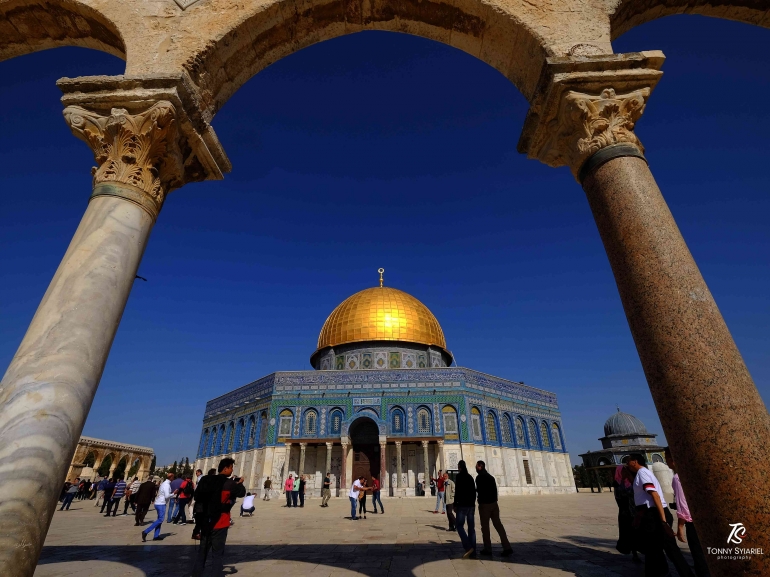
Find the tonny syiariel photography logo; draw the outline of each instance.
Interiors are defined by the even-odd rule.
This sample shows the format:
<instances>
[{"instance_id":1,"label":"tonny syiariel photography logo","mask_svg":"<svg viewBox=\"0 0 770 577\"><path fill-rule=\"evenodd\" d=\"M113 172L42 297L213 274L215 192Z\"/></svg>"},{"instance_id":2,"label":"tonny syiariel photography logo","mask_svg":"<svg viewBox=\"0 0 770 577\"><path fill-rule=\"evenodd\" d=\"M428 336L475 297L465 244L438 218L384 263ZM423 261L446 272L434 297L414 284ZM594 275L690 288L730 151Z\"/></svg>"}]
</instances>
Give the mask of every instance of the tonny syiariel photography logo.
<instances>
[{"instance_id":1,"label":"tonny syiariel photography logo","mask_svg":"<svg viewBox=\"0 0 770 577\"><path fill-rule=\"evenodd\" d=\"M729 547L724 548L718 547L707 547L707 554L716 556L717 560L748 560L754 555L763 555L763 548L751 548ZM743 543L744 539L748 539L747 530L745 526L741 523L729 523L730 531L726 541L728 545L732 544L737 545Z\"/></svg>"}]
</instances>

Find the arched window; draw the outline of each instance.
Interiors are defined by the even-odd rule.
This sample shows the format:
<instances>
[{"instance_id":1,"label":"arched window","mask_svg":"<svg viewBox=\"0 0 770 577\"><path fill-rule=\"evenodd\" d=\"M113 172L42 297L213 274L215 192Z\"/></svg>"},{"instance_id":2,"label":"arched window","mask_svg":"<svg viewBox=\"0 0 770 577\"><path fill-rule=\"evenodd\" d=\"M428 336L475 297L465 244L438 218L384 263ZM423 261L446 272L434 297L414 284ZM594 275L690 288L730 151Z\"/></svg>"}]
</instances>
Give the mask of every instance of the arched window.
<instances>
[{"instance_id":1,"label":"arched window","mask_svg":"<svg viewBox=\"0 0 770 577\"><path fill-rule=\"evenodd\" d=\"M515 433L516 445L519 447L523 447L526 445L523 420L520 416L515 419Z\"/></svg>"},{"instance_id":2,"label":"arched window","mask_svg":"<svg viewBox=\"0 0 770 577\"><path fill-rule=\"evenodd\" d=\"M560 435L560 431L558 425L555 423L553 423L551 428L552 432L552 437L554 449L558 450L562 450L562 445Z\"/></svg>"},{"instance_id":3,"label":"arched window","mask_svg":"<svg viewBox=\"0 0 770 577\"><path fill-rule=\"evenodd\" d=\"M482 440L481 423L481 414L478 408L474 407L471 410L471 423L472 435L475 440Z\"/></svg>"},{"instance_id":4,"label":"arched window","mask_svg":"<svg viewBox=\"0 0 770 577\"><path fill-rule=\"evenodd\" d=\"M329 431L331 435L340 435L343 418L343 413L338 409L332 411L329 422Z\"/></svg>"},{"instance_id":5,"label":"arched window","mask_svg":"<svg viewBox=\"0 0 770 577\"><path fill-rule=\"evenodd\" d=\"M311 409L306 412L305 417L305 422L304 431L305 435L316 435L317 419L317 415L316 411Z\"/></svg>"},{"instance_id":6,"label":"arched window","mask_svg":"<svg viewBox=\"0 0 770 577\"><path fill-rule=\"evenodd\" d=\"M290 410L285 410L280 413L279 420L279 436L284 437L291 436L293 415Z\"/></svg>"},{"instance_id":7,"label":"arched window","mask_svg":"<svg viewBox=\"0 0 770 577\"><path fill-rule=\"evenodd\" d=\"M652 462L655 463L663 463L664 461L663 457L659 454L656 453L652 455Z\"/></svg>"},{"instance_id":8,"label":"arched window","mask_svg":"<svg viewBox=\"0 0 770 577\"><path fill-rule=\"evenodd\" d=\"M511 420L509 415L505 413L501 427L501 434L502 442L508 444L512 444L511 425Z\"/></svg>"},{"instance_id":9,"label":"arched window","mask_svg":"<svg viewBox=\"0 0 770 577\"><path fill-rule=\"evenodd\" d=\"M252 415L249 420L249 428L248 445L250 448L254 446L256 438L256 418Z\"/></svg>"},{"instance_id":10,"label":"arched window","mask_svg":"<svg viewBox=\"0 0 770 577\"><path fill-rule=\"evenodd\" d=\"M216 427L212 427L210 434L210 442L209 446L207 450L206 456L212 456L216 454L217 432Z\"/></svg>"},{"instance_id":11,"label":"arched window","mask_svg":"<svg viewBox=\"0 0 770 577\"><path fill-rule=\"evenodd\" d=\"M454 407L450 405L445 405L442 410L444 429L445 434L458 434L458 428L457 413Z\"/></svg>"},{"instance_id":12,"label":"arched window","mask_svg":"<svg viewBox=\"0 0 770 577\"><path fill-rule=\"evenodd\" d=\"M228 453L232 452L235 438L234 424L231 422L228 428L227 440L226 447L227 447L226 452Z\"/></svg>"},{"instance_id":13,"label":"arched window","mask_svg":"<svg viewBox=\"0 0 770 577\"><path fill-rule=\"evenodd\" d=\"M542 421L540 426L541 434L542 448L550 448L550 443L549 436L548 427L545 421Z\"/></svg>"},{"instance_id":14,"label":"arched window","mask_svg":"<svg viewBox=\"0 0 770 577\"><path fill-rule=\"evenodd\" d=\"M392 428L394 433L404 433L404 415L403 411L399 408L398 408L393 411L392 416Z\"/></svg>"},{"instance_id":15,"label":"arched window","mask_svg":"<svg viewBox=\"0 0 770 577\"><path fill-rule=\"evenodd\" d=\"M537 427L534 419L530 419L528 427L529 431L529 442L530 448L537 449L538 447L538 438Z\"/></svg>"},{"instance_id":16,"label":"arched window","mask_svg":"<svg viewBox=\"0 0 770 577\"><path fill-rule=\"evenodd\" d=\"M492 411L488 411L486 419L487 440L490 442L497 442L497 438L496 419L494 414Z\"/></svg>"},{"instance_id":17,"label":"arched window","mask_svg":"<svg viewBox=\"0 0 770 577\"><path fill-rule=\"evenodd\" d=\"M260 421L259 428L260 426L259 439L259 446L264 446L266 442L268 430L267 421L267 413L263 411L260 417Z\"/></svg>"},{"instance_id":18,"label":"arched window","mask_svg":"<svg viewBox=\"0 0 770 577\"><path fill-rule=\"evenodd\" d=\"M216 455L224 453L225 433L225 426L226 425L222 424L219 429L216 447Z\"/></svg>"},{"instance_id":19,"label":"arched window","mask_svg":"<svg viewBox=\"0 0 770 577\"><path fill-rule=\"evenodd\" d=\"M237 427L237 436L236 434L237 441L235 445L235 450L240 451L245 449L244 443L246 431L245 423L244 419L239 419Z\"/></svg>"},{"instance_id":20,"label":"arched window","mask_svg":"<svg viewBox=\"0 0 770 577\"><path fill-rule=\"evenodd\" d=\"M431 420L429 411L425 408L420 408L417 413L417 432L422 435L426 435L431 433Z\"/></svg>"},{"instance_id":21,"label":"arched window","mask_svg":"<svg viewBox=\"0 0 770 577\"><path fill-rule=\"evenodd\" d=\"M203 433L198 453L199 457L204 457L207 447L209 431L206 428Z\"/></svg>"}]
</instances>

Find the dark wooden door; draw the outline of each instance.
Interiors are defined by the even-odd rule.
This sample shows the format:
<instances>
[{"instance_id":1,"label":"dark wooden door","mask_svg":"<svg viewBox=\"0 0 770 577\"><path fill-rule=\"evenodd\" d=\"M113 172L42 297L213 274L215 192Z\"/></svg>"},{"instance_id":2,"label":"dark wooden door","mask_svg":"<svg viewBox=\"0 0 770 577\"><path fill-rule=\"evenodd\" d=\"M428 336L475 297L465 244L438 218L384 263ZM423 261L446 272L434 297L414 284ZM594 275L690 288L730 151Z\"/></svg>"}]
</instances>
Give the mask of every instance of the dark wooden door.
<instances>
[{"instance_id":1,"label":"dark wooden door","mask_svg":"<svg viewBox=\"0 0 770 577\"><path fill-rule=\"evenodd\" d=\"M362 474L366 479L369 486L372 486L372 479L379 476L380 463L379 460L379 445L363 445L359 447L354 447L354 454L352 471L353 479L358 479Z\"/></svg>"}]
</instances>

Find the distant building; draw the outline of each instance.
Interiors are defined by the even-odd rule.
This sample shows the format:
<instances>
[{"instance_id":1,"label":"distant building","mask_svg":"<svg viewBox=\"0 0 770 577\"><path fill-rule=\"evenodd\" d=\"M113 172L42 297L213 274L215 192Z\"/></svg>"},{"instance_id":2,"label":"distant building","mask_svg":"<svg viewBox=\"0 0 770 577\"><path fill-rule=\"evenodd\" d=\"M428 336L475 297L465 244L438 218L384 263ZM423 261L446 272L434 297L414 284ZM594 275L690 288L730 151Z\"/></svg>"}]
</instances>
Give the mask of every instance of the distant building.
<instances>
[{"instance_id":1,"label":"distant building","mask_svg":"<svg viewBox=\"0 0 770 577\"><path fill-rule=\"evenodd\" d=\"M573 493L575 489L556 394L454 365L438 320L426 306L411 295L382 285L378 287L368 288L347 298L333 311L324 324L310 362L314 370L274 373L209 401L205 409L195 468L206 470L225 456L236 458L236 474L243 476L250 491L259 493L268 474L277 488L290 473L308 476L307 494L320 494L323 475L330 470L335 487L342 492L357 475L382 479L383 495L401 496L416 495L416 486L441 469L456 469L459 460L464 459L472 472L476 460L484 460L503 494Z\"/></svg>"},{"instance_id":2,"label":"distant building","mask_svg":"<svg viewBox=\"0 0 770 577\"><path fill-rule=\"evenodd\" d=\"M645 456L648 465L655 463L665 463L664 454L664 447L657 445L656 439L657 435L649 433L643 423L635 416L622 412L618 408L617 412L608 418L604 425L604 435L601 439L603 449L599 451L591 451L580 455L586 468L592 469L616 466L624 463L627 456L633 453L640 453Z\"/></svg>"},{"instance_id":3,"label":"distant building","mask_svg":"<svg viewBox=\"0 0 770 577\"><path fill-rule=\"evenodd\" d=\"M136 464L138 468L134 475L143 480L148 476L154 452L153 448L131 445L118 442L81 436L77 446L65 480L73 480L78 477L88 480L94 480L97 476L97 471L109 456L110 460L109 475L112 476L120 463L124 462L124 469L125 475Z\"/></svg>"}]
</instances>

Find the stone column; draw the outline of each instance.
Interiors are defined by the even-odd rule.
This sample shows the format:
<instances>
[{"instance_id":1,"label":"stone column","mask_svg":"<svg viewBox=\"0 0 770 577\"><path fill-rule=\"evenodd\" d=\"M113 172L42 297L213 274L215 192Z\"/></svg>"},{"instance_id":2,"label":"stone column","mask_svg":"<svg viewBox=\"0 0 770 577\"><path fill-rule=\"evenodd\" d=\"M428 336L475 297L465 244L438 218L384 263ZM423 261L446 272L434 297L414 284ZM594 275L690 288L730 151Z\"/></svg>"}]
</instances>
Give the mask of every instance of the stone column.
<instances>
[{"instance_id":1,"label":"stone column","mask_svg":"<svg viewBox=\"0 0 770 577\"><path fill-rule=\"evenodd\" d=\"M380 441L380 474L381 492L387 494L389 493L388 489L389 483L388 484L387 463L386 456L387 442L381 438Z\"/></svg>"},{"instance_id":2,"label":"stone column","mask_svg":"<svg viewBox=\"0 0 770 577\"><path fill-rule=\"evenodd\" d=\"M348 444L344 442L342 444L341 442L342 452L341 470L340 477L340 492L343 493L347 488L347 476L346 472L347 464L347 460Z\"/></svg>"},{"instance_id":3,"label":"stone column","mask_svg":"<svg viewBox=\"0 0 770 577\"><path fill-rule=\"evenodd\" d=\"M444 440L440 438L437 442L437 449L439 457L438 462L439 460L439 469L445 472L444 457Z\"/></svg>"},{"instance_id":4,"label":"stone column","mask_svg":"<svg viewBox=\"0 0 770 577\"><path fill-rule=\"evenodd\" d=\"M304 473L305 456L307 443L300 443L300 454L298 470L298 475L303 475Z\"/></svg>"},{"instance_id":5,"label":"stone column","mask_svg":"<svg viewBox=\"0 0 770 577\"><path fill-rule=\"evenodd\" d=\"M403 484L402 479L402 466L401 455L402 441L395 441L396 449L396 464L397 484L397 488L401 489Z\"/></svg>"},{"instance_id":6,"label":"stone column","mask_svg":"<svg viewBox=\"0 0 770 577\"><path fill-rule=\"evenodd\" d=\"M327 441L326 446L326 466L324 472L324 477L331 472L331 463L333 443Z\"/></svg>"},{"instance_id":7,"label":"stone column","mask_svg":"<svg viewBox=\"0 0 770 577\"><path fill-rule=\"evenodd\" d=\"M286 473L284 479L288 479L288 475L290 471L291 450L292 444L291 442L285 442L285 468L286 466L285 473Z\"/></svg>"},{"instance_id":8,"label":"stone column","mask_svg":"<svg viewBox=\"0 0 770 577\"><path fill-rule=\"evenodd\" d=\"M428 447L429 441L423 440L421 442L423 449L424 470L424 474L423 489L426 496L430 497L430 492L429 488L430 482L430 471L429 454Z\"/></svg>"},{"instance_id":9,"label":"stone column","mask_svg":"<svg viewBox=\"0 0 770 577\"><path fill-rule=\"evenodd\" d=\"M530 136L528 151L552 165L568 164L584 188L613 271L627 319L663 428L672 450L703 547L725 547L733 522L743 523L747 532L740 547L770 549L770 496L765 488L770 472L767 449L770 444L770 417L714 300L649 169L642 146L633 131L658 76L642 69L600 73L578 83L579 74L562 83L559 73L554 75L547 102L538 114L541 128L548 136ZM765 554L738 561L716 560L715 556L706 555L713 576L770 574L770 555ZM715 467L724 469L725 474L714 474Z\"/></svg>"},{"instance_id":10,"label":"stone column","mask_svg":"<svg viewBox=\"0 0 770 577\"><path fill-rule=\"evenodd\" d=\"M0 507L0 574L7 576L32 575L57 499L58 493L90 407L151 230L168 191L181 184L182 166L178 149L174 105L163 100L134 115L118 108L102 115L74 105L65 109L64 116L74 134L92 146L98 166L94 172L94 187L87 209L63 258L0 385L0 491L4 503Z\"/></svg>"}]
</instances>

